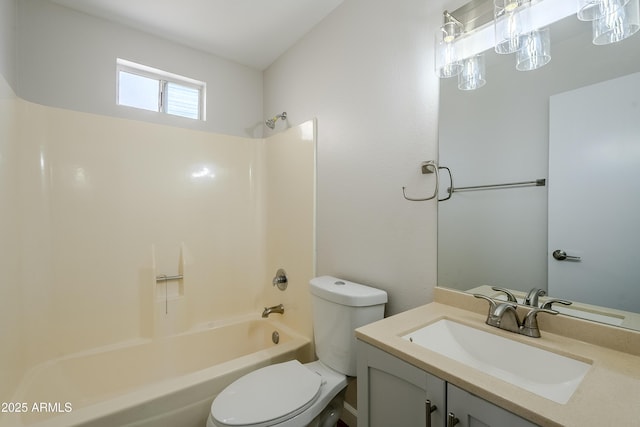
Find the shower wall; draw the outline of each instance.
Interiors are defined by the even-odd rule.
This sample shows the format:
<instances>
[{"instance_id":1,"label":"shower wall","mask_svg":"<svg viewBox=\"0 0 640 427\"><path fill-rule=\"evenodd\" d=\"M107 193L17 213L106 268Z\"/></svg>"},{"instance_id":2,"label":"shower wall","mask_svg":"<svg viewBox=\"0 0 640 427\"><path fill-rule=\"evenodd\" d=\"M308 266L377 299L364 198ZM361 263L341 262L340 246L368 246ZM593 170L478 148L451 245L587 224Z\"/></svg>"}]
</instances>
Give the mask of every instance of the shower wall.
<instances>
[{"instance_id":1,"label":"shower wall","mask_svg":"<svg viewBox=\"0 0 640 427\"><path fill-rule=\"evenodd\" d=\"M17 128L17 100L11 88L2 75L0 75L0 271L2 275L0 283L0 400L6 401L7 392L16 385L20 378L22 363L24 330L20 320L22 303L20 291L20 239L19 231L20 223L18 189L16 185L19 169L17 165L18 153Z\"/></svg>"},{"instance_id":2,"label":"shower wall","mask_svg":"<svg viewBox=\"0 0 640 427\"><path fill-rule=\"evenodd\" d=\"M23 270L24 319L27 334L27 363L31 364L68 353L140 337L149 337L179 330L167 331L152 322L157 313L174 317L169 327L176 328L252 310L261 294L255 285L263 276L263 242L261 197L258 178L263 174L259 141L69 111L23 102L20 107L20 175L21 215L23 222L23 258L29 262ZM185 276L180 291L175 283L155 284L155 275L177 275L181 270Z\"/></svg>"},{"instance_id":3,"label":"shower wall","mask_svg":"<svg viewBox=\"0 0 640 427\"><path fill-rule=\"evenodd\" d=\"M0 359L3 389L0 395L7 396L27 368L52 358L124 342L167 335L249 313L259 315L264 305L285 302L289 321L308 336L311 332L306 284L313 274L314 141L301 134L304 124L267 140L229 136L53 108L14 98L2 102L2 134L1 159L12 162L13 168L3 167L0 194L2 205L2 267L6 280L1 285L2 347ZM291 270L291 289L283 295L271 287L271 278L275 272L271 265ZM291 146L280 146L279 139L296 141L305 147L306 157L299 158ZM275 175L267 173L269 158L284 159L297 165L282 164ZM156 282L155 276L183 274L183 281ZM270 218L280 218L288 227L271 230ZM273 251L283 252L271 261Z\"/></svg>"},{"instance_id":4,"label":"shower wall","mask_svg":"<svg viewBox=\"0 0 640 427\"><path fill-rule=\"evenodd\" d=\"M315 118L265 139L266 171L266 198L265 202L266 238L267 245L266 256L267 269L271 279L279 268L285 268L290 284L285 292L279 291L277 287L269 286L264 298L266 305L285 304L285 315L283 321L309 338L313 337L310 294L308 290L308 282L315 274L315 235L316 170L315 166L316 144L316 123Z\"/></svg>"}]
</instances>

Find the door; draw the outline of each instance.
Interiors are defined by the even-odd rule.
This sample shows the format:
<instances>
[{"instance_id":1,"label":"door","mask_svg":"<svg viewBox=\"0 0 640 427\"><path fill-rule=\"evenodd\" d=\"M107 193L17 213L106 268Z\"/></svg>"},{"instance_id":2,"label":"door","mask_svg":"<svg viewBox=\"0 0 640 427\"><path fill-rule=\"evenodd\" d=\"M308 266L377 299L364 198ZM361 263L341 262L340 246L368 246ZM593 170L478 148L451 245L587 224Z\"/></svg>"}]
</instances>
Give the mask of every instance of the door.
<instances>
[{"instance_id":1,"label":"door","mask_svg":"<svg viewBox=\"0 0 640 427\"><path fill-rule=\"evenodd\" d=\"M548 271L549 296L636 312L640 311L640 72L553 96L550 100L549 180ZM555 260L553 253L558 250L580 259Z\"/></svg>"},{"instance_id":2,"label":"door","mask_svg":"<svg viewBox=\"0 0 640 427\"><path fill-rule=\"evenodd\" d=\"M474 395L451 384L447 384L447 425L454 425L458 427L535 427L537 425L506 410L488 402Z\"/></svg>"},{"instance_id":3,"label":"door","mask_svg":"<svg viewBox=\"0 0 640 427\"><path fill-rule=\"evenodd\" d=\"M384 427L395 426L410 427L443 426L445 422L446 385L444 381L402 360L368 344L358 340L358 364L358 424L370 427Z\"/></svg>"}]
</instances>

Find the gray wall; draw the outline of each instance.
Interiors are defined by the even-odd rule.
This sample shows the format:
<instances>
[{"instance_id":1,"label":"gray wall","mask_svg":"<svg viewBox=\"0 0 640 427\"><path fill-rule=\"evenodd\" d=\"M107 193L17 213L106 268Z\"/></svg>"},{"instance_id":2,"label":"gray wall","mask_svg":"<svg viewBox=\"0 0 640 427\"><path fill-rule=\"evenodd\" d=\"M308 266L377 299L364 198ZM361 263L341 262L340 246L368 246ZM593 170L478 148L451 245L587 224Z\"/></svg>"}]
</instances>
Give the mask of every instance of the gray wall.
<instances>
[{"instance_id":1,"label":"gray wall","mask_svg":"<svg viewBox=\"0 0 640 427\"><path fill-rule=\"evenodd\" d=\"M263 125L262 102L262 73L257 70L101 19L86 15L44 0L18 1L18 65L19 73L17 94L22 98L40 104L99 114L167 124L225 134L248 137L261 137ZM116 85L116 61L118 57L196 79L207 83L207 122L197 121L119 106L115 105Z\"/></svg>"},{"instance_id":2,"label":"gray wall","mask_svg":"<svg viewBox=\"0 0 640 427\"><path fill-rule=\"evenodd\" d=\"M16 0L0 0L0 73L9 84L10 86L15 88L15 28L16 4Z\"/></svg>"},{"instance_id":3,"label":"gray wall","mask_svg":"<svg viewBox=\"0 0 640 427\"><path fill-rule=\"evenodd\" d=\"M388 313L392 314L429 302L436 282L436 204L432 202L410 202L403 199L402 186L414 197L432 191L433 178L419 174L420 162L437 158L438 81L433 71L432 35L440 23L442 7L439 1L407 0L393 2L386 0L346 0L343 4L266 70L264 80L264 111L288 111L291 123L298 123L314 116L318 121L318 151L317 270L319 274L330 274L382 288L389 292Z\"/></svg>"}]
</instances>

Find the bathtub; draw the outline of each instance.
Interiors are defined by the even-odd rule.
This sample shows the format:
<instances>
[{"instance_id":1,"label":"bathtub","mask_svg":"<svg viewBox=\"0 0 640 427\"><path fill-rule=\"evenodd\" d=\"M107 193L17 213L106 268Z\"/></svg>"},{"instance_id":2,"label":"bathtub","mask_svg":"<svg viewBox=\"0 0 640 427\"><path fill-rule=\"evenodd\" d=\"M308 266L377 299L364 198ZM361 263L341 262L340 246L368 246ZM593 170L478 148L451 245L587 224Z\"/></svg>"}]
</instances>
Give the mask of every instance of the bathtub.
<instances>
[{"instance_id":1,"label":"bathtub","mask_svg":"<svg viewBox=\"0 0 640 427\"><path fill-rule=\"evenodd\" d=\"M296 358L308 352L310 341L273 319L242 318L178 335L157 339L142 340L115 347L77 354L46 362L30 370L23 379L11 402L3 402L0 426L66 427L73 426L100 427L128 426L181 427L204 427L213 399L225 387L239 377L260 367ZM280 336L278 344L272 343L272 334L276 330Z\"/></svg>"}]
</instances>

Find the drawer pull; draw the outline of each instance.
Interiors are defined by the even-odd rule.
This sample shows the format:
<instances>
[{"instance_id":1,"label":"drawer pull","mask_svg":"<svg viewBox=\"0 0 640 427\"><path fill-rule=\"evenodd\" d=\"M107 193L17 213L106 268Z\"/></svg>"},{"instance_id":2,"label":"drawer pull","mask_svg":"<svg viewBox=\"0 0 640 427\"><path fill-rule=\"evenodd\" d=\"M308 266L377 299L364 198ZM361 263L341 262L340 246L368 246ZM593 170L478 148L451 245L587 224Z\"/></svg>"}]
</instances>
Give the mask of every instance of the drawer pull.
<instances>
[{"instance_id":1,"label":"drawer pull","mask_svg":"<svg viewBox=\"0 0 640 427\"><path fill-rule=\"evenodd\" d=\"M432 413L437 410L437 406L436 405L432 405L430 400L428 398L425 402L426 423L426 427L431 427L431 413Z\"/></svg>"}]
</instances>

